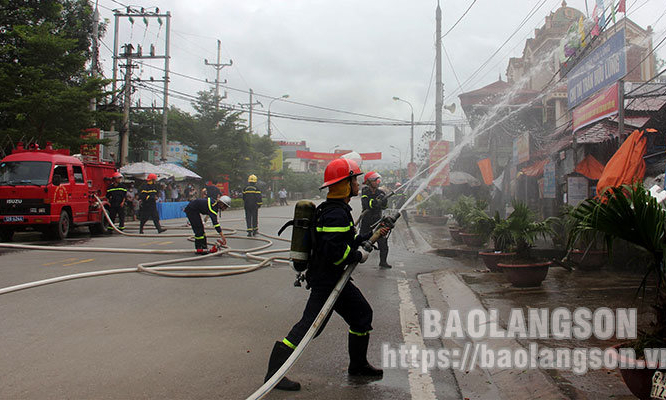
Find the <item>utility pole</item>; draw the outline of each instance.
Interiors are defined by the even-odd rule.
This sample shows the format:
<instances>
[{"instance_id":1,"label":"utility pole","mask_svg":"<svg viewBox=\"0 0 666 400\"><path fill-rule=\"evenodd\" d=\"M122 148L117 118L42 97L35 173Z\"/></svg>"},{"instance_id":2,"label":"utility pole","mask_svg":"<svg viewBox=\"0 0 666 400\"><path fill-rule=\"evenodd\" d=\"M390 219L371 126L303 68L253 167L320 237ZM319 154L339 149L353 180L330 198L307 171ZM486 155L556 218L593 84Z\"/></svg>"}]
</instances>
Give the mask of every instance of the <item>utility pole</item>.
<instances>
[{"instance_id":1,"label":"utility pole","mask_svg":"<svg viewBox=\"0 0 666 400\"><path fill-rule=\"evenodd\" d=\"M215 92L216 106L216 110L219 110L219 104L221 99L227 99L227 93L225 89L225 95L221 98L219 94L220 78L220 70L225 67L233 65L233 62L230 58L229 63L221 63L221 41L217 40L217 63L209 63L207 59L204 60L206 65L211 66L216 69ZM223 83L227 83L226 78Z\"/></svg>"},{"instance_id":2,"label":"utility pole","mask_svg":"<svg viewBox=\"0 0 666 400\"><path fill-rule=\"evenodd\" d=\"M253 89L249 89L249 103L240 103L238 104L242 107L248 107L249 111L249 133L252 134L253 132L252 123L252 119L253 107L256 105L260 105L263 109L263 105L260 101L253 102Z\"/></svg>"},{"instance_id":3,"label":"utility pole","mask_svg":"<svg viewBox=\"0 0 666 400\"><path fill-rule=\"evenodd\" d=\"M164 61L165 65L164 85L163 96L162 125L161 155L160 159L163 163L167 161L166 155L167 151L167 134L168 112L168 87L169 81L170 41L170 22L171 14L167 10L166 17L166 26L165 49Z\"/></svg>"},{"instance_id":4,"label":"utility pole","mask_svg":"<svg viewBox=\"0 0 666 400\"><path fill-rule=\"evenodd\" d=\"M132 69L137 67L132 64L132 53L133 47L130 43L125 45L126 64L124 65L125 71L124 101L123 106L123 117L120 134L120 165L122 166L126 165L127 161L129 145L128 146L129 136L129 121L131 100L132 88Z\"/></svg>"},{"instance_id":5,"label":"utility pole","mask_svg":"<svg viewBox=\"0 0 666 400\"><path fill-rule=\"evenodd\" d=\"M114 10L115 25L114 30L114 53L112 85L113 95L113 104L117 102L116 90L119 59L126 59L129 71L137 66L132 64L131 59L164 59L164 64L163 91L162 96L163 100L162 117L161 160L166 162L168 109L168 95L170 48L170 11L160 15L158 7L153 10L128 6L126 8ZM149 55L143 55L141 46L137 45L135 54L133 51L135 47L130 44L126 44L124 54L118 55L118 35L120 18L126 18L133 24L135 19L140 19L148 26L149 20L156 19L161 28L164 19L166 19L166 26L164 55L155 55L155 44L150 44L150 51ZM121 135L120 152L120 161L122 166L127 162L128 148L127 140L129 131L128 125ZM159 107L131 107L127 101L128 95L126 91L123 111L128 107L127 115L131 109L159 109ZM131 73L130 71L129 86L127 80L127 72L125 78L125 90L131 93L132 87ZM123 117L123 125L130 120ZM151 82L160 82L160 80L155 80L151 78Z\"/></svg>"},{"instance_id":6,"label":"utility pole","mask_svg":"<svg viewBox=\"0 0 666 400\"><path fill-rule=\"evenodd\" d=\"M442 126L443 86L442 81L441 50L442 46L441 39L441 9L438 1L436 12L436 90L436 117L435 136L435 140L439 141L442 137Z\"/></svg>"},{"instance_id":7,"label":"utility pole","mask_svg":"<svg viewBox=\"0 0 666 400\"><path fill-rule=\"evenodd\" d=\"M92 37L92 52L91 73L91 77L95 78L98 74L98 57L99 53L98 44L98 26L99 14L96 2L95 9L93 14ZM90 103L90 111L96 111L96 98L91 98Z\"/></svg>"},{"instance_id":8,"label":"utility pole","mask_svg":"<svg viewBox=\"0 0 666 400\"><path fill-rule=\"evenodd\" d=\"M252 125L252 121L253 105L253 90L251 89L249 89L249 131L251 135L253 131Z\"/></svg>"},{"instance_id":9,"label":"utility pole","mask_svg":"<svg viewBox=\"0 0 666 400\"><path fill-rule=\"evenodd\" d=\"M625 115L624 104L624 93L625 89L624 80L620 79L618 82L618 133L621 141L624 136L624 129L625 131L624 124Z\"/></svg>"}]
</instances>

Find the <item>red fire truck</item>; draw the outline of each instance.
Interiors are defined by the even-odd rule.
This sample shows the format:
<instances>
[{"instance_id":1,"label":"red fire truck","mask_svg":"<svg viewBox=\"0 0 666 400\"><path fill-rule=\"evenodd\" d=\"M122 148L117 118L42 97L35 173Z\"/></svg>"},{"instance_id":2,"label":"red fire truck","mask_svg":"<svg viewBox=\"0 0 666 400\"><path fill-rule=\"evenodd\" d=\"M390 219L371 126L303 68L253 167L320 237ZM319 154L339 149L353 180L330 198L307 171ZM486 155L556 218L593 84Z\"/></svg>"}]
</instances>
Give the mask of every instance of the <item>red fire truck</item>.
<instances>
[{"instance_id":1,"label":"red fire truck","mask_svg":"<svg viewBox=\"0 0 666 400\"><path fill-rule=\"evenodd\" d=\"M0 238L4 241L10 241L16 231L35 230L55 239L64 239L74 226L88 226L92 234L100 234L106 231L107 222L94 195L104 198L107 184L105 180L109 179L116 170L113 163L96 160L87 160L69 155L69 150L54 149L49 142L43 150L33 143L26 149L20 142L12 153L0 161Z\"/></svg>"}]
</instances>

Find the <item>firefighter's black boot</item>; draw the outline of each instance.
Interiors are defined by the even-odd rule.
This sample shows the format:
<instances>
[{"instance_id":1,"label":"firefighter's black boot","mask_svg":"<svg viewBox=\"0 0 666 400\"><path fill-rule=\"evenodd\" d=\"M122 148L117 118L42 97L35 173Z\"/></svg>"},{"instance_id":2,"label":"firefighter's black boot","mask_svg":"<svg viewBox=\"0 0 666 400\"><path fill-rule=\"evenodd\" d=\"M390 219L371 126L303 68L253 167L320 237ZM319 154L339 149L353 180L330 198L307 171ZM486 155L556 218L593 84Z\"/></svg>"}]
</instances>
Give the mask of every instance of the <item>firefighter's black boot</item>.
<instances>
[{"instance_id":1,"label":"firefighter's black boot","mask_svg":"<svg viewBox=\"0 0 666 400\"><path fill-rule=\"evenodd\" d=\"M393 267L387 263L386 258L387 257L381 257L381 254L380 256L380 261L379 266L382 268L389 269Z\"/></svg>"},{"instance_id":2,"label":"firefighter's black boot","mask_svg":"<svg viewBox=\"0 0 666 400\"><path fill-rule=\"evenodd\" d=\"M383 376L383 370L376 368L369 364L366 357L369 340L369 334L359 335L349 333L348 338L348 348L350 360L348 371L349 375L353 376L374 377L379 378Z\"/></svg>"},{"instance_id":3,"label":"firefighter's black boot","mask_svg":"<svg viewBox=\"0 0 666 400\"><path fill-rule=\"evenodd\" d=\"M293 351L292 349L282 342L276 342L272 351L269 361L268 370L264 382L268 381L290 356ZM283 377L275 387L280 390L291 391L297 391L301 389L300 383L290 380L286 377Z\"/></svg>"},{"instance_id":4,"label":"firefighter's black boot","mask_svg":"<svg viewBox=\"0 0 666 400\"><path fill-rule=\"evenodd\" d=\"M144 230L145 221L141 221L140 224L140 229L139 234L144 234L143 228Z\"/></svg>"},{"instance_id":5,"label":"firefighter's black boot","mask_svg":"<svg viewBox=\"0 0 666 400\"><path fill-rule=\"evenodd\" d=\"M195 250L197 254L206 254L207 252L207 246L206 239L204 238L202 239L195 239Z\"/></svg>"}]
</instances>

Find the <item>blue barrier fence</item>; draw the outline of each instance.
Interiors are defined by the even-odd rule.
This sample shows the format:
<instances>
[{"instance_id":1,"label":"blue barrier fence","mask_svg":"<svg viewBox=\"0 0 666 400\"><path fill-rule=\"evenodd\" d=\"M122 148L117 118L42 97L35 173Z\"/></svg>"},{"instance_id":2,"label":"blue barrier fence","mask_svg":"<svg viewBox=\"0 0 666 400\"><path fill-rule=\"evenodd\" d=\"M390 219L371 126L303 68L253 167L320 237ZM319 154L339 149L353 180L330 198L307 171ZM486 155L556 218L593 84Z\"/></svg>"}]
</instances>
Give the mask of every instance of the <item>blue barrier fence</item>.
<instances>
[{"instance_id":1,"label":"blue barrier fence","mask_svg":"<svg viewBox=\"0 0 666 400\"><path fill-rule=\"evenodd\" d=\"M157 208L159 213L160 219L164 220L168 219L185 218L185 214L183 210L188 204L186 200L185 202L157 202Z\"/></svg>"}]
</instances>

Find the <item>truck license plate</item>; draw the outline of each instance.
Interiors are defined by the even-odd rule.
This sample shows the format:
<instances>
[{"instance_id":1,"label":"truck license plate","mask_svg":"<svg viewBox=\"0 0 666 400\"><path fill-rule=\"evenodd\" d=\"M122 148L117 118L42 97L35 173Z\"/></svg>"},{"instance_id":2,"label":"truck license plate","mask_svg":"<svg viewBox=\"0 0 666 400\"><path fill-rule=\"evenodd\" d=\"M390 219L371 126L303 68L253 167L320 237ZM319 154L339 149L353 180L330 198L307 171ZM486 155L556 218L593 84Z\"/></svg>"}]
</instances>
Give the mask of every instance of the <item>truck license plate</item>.
<instances>
[{"instance_id":1,"label":"truck license plate","mask_svg":"<svg viewBox=\"0 0 666 400\"><path fill-rule=\"evenodd\" d=\"M24 217L22 216L5 216L3 220L5 222L22 222L24 221Z\"/></svg>"},{"instance_id":2,"label":"truck license plate","mask_svg":"<svg viewBox=\"0 0 666 400\"><path fill-rule=\"evenodd\" d=\"M662 400L666 400L666 375L659 371L656 371L654 375L652 380L653 382L651 394L651 398L656 399Z\"/></svg>"}]
</instances>

